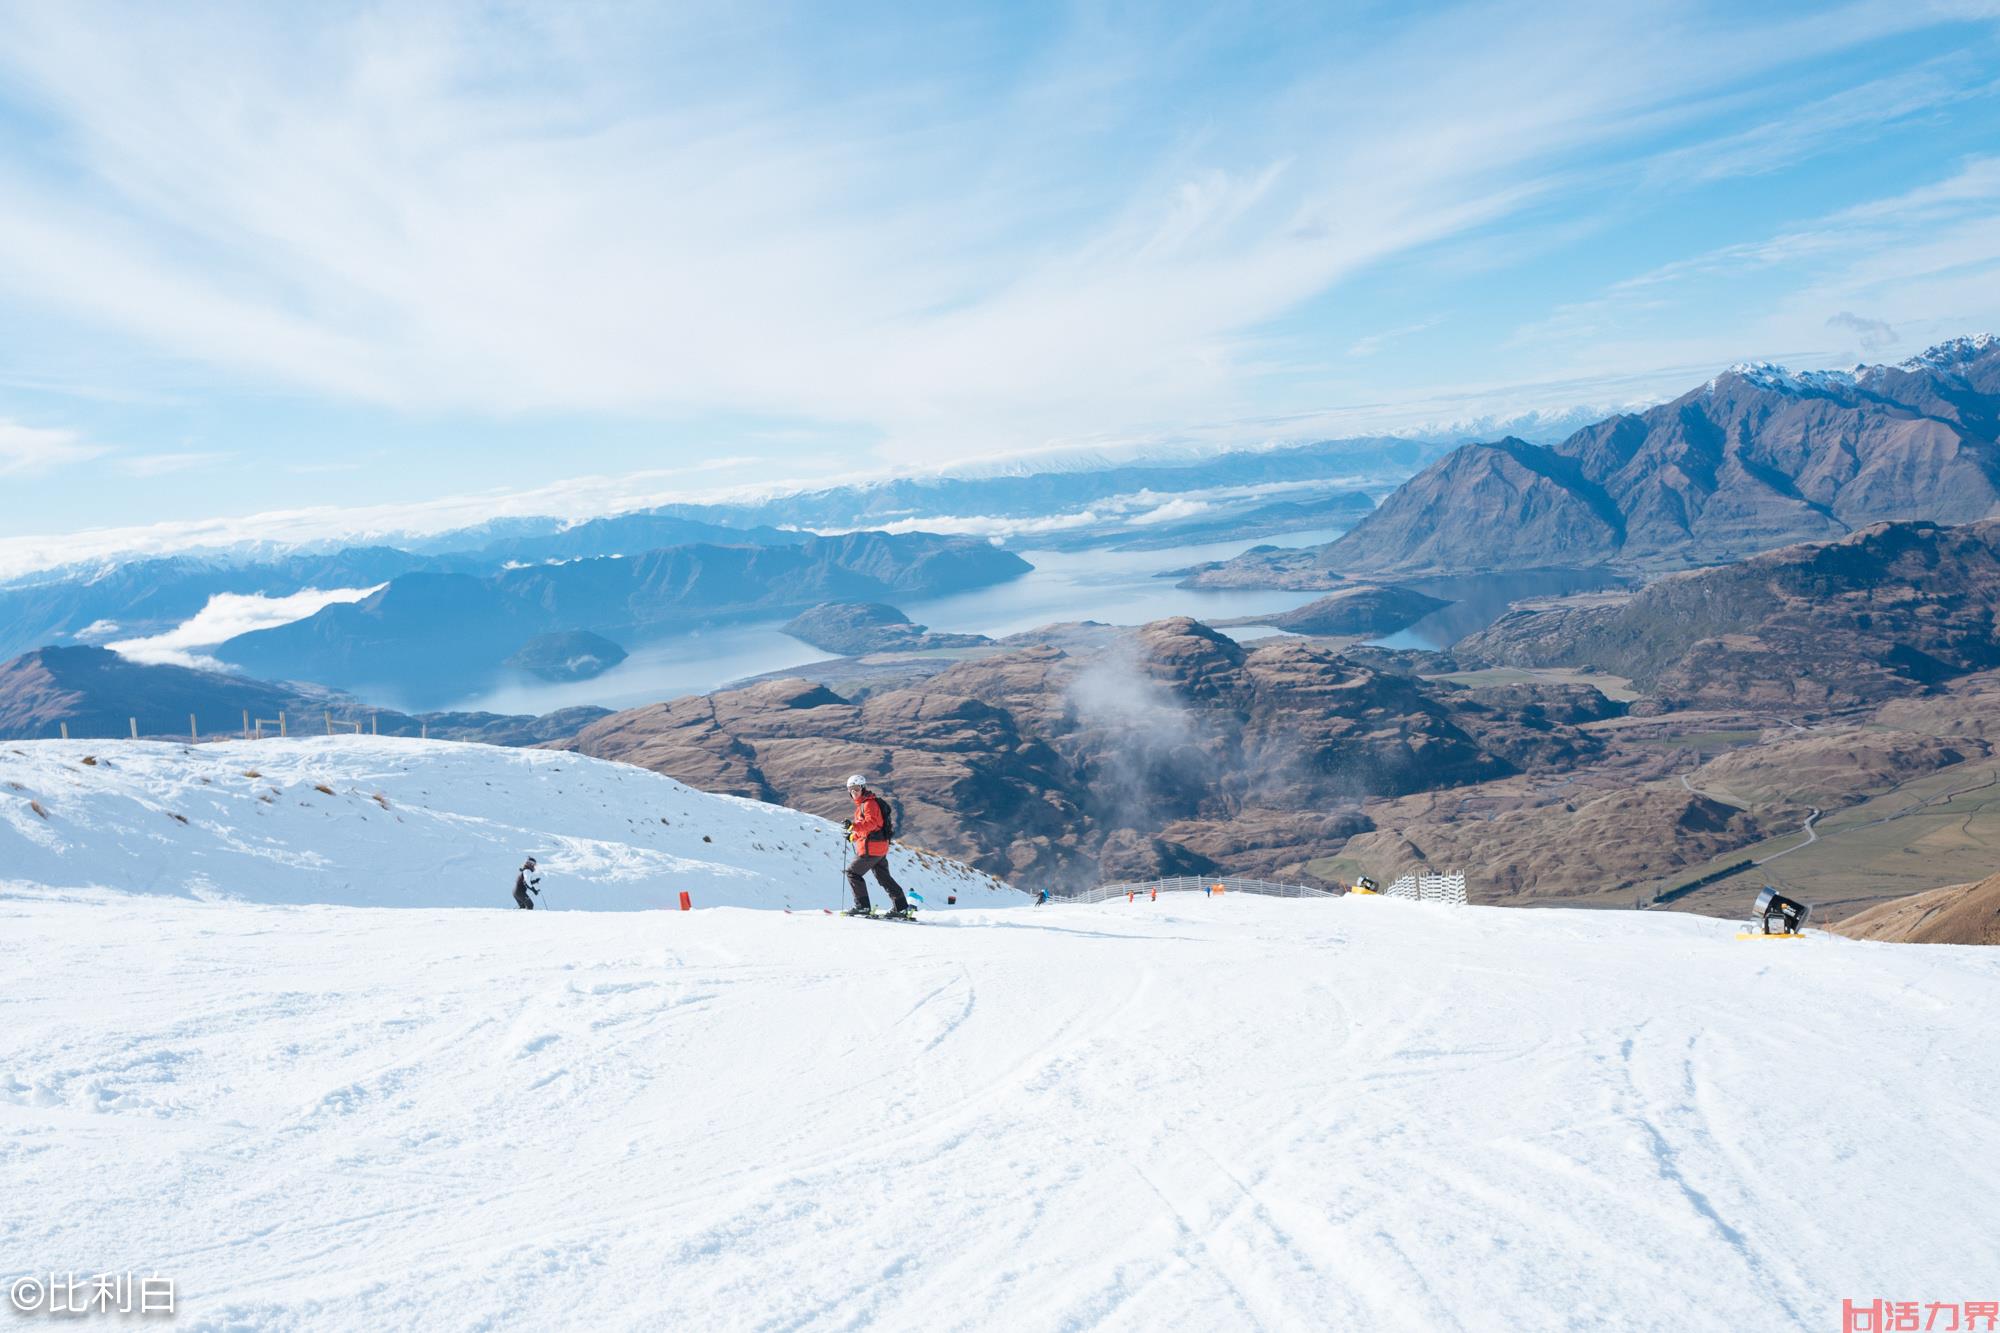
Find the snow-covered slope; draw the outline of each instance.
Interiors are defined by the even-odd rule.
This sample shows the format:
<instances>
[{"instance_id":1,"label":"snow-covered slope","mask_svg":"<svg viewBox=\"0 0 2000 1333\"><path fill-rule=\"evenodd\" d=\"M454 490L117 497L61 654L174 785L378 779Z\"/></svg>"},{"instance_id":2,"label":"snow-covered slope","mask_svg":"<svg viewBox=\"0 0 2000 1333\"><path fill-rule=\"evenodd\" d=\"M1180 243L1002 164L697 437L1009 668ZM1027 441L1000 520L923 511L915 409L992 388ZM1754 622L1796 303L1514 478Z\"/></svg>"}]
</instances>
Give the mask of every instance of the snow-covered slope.
<instances>
[{"instance_id":1,"label":"snow-covered slope","mask_svg":"<svg viewBox=\"0 0 2000 1333\"><path fill-rule=\"evenodd\" d=\"M507 907L516 871L525 855L537 855L544 877L542 904L549 908L634 909L674 907L682 890L699 906L812 907L843 905L844 835L828 820L757 802L703 793L642 769L565 753L373 737L333 737L188 746L153 742L0 742L0 880L275 903ZM954 862L897 848L891 860L897 878L934 908L1023 902L1020 893ZM832 774L825 809L846 808L840 774Z\"/></svg>"},{"instance_id":2,"label":"snow-covered slope","mask_svg":"<svg viewBox=\"0 0 2000 1333\"><path fill-rule=\"evenodd\" d=\"M269 906L0 887L0 1272L155 1270L176 1280L182 1329L1662 1329L1839 1329L1842 1298L1955 1302L2000 1294L2000 1051L1991 1037L2000 951L1844 941L1736 942L1730 923L1664 914L1452 909L1365 898L1303 902L1236 897L960 912L914 928L738 910L633 915Z\"/></svg>"}]
</instances>

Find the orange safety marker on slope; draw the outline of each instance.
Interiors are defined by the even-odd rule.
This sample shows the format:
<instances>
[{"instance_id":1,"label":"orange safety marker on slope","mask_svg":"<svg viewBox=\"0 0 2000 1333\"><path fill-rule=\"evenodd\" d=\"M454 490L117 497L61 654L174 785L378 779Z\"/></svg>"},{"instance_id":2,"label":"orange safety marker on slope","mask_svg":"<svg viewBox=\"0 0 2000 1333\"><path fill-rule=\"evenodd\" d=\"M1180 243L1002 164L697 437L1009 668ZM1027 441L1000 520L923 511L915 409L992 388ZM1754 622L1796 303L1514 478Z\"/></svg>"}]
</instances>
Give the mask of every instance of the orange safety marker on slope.
<instances>
[{"instance_id":1,"label":"orange safety marker on slope","mask_svg":"<svg viewBox=\"0 0 2000 1333\"><path fill-rule=\"evenodd\" d=\"M687 891L681 891L679 894L679 909L683 911L690 911L692 907L691 900L691 894Z\"/></svg>"}]
</instances>

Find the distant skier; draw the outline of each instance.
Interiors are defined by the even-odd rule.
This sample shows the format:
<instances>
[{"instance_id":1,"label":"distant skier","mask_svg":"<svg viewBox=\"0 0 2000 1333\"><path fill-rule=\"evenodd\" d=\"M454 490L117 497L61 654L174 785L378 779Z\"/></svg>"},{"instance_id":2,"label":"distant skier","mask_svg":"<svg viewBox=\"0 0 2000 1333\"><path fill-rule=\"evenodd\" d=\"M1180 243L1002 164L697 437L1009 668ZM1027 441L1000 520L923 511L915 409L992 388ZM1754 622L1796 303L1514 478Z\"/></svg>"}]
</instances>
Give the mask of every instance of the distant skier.
<instances>
[{"instance_id":1,"label":"distant skier","mask_svg":"<svg viewBox=\"0 0 2000 1333\"><path fill-rule=\"evenodd\" d=\"M1050 896L1049 892L1046 888L1042 888L1039 892L1035 904L1036 906L1045 905L1049 900Z\"/></svg>"},{"instance_id":2,"label":"distant skier","mask_svg":"<svg viewBox=\"0 0 2000 1333\"><path fill-rule=\"evenodd\" d=\"M529 895L538 895L539 891L540 876L537 872L537 862L533 856L529 856L518 873L512 896L520 909L534 910L535 904Z\"/></svg>"},{"instance_id":3,"label":"distant skier","mask_svg":"<svg viewBox=\"0 0 2000 1333\"><path fill-rule=\"evenodd\" d=\"M890 897L893 909L885 915L893 919L909 919L914 915L902 889L890 872L888 858L893 831L890 809L884 800L869 790L865 776L857 773L848 778L845 785L855 808L845 827L856 854L847 869L846 876L855 902L848 915L869 915L873 909L863 877L871 874Z\"/></svg>"}]
</instances>

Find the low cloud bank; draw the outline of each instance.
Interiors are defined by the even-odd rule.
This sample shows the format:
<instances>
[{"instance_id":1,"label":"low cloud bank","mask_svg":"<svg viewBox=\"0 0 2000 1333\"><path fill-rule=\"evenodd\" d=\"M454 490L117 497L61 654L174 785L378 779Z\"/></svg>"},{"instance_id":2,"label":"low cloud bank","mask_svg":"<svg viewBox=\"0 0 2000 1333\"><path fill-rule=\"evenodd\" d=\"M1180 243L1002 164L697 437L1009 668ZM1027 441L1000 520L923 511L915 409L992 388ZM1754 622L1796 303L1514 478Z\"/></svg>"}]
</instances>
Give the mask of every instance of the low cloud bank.
<instances>
[{"instance_id":1,"label":"low cloud bank","mask_svg":"<svg viewBox=\"0 0 2000 1333\"><path fill-rule=\"evenodd\" d=\"M240 634L281 626L309 617L327 605L360 601L384 585L374 587L324 590L311 587L285 597L227 593L214 594L198 614L164 634L109 643L108 648L133 662L217 669L221 664L193 650L214 647Z\"/></svg>"}]
</instances>

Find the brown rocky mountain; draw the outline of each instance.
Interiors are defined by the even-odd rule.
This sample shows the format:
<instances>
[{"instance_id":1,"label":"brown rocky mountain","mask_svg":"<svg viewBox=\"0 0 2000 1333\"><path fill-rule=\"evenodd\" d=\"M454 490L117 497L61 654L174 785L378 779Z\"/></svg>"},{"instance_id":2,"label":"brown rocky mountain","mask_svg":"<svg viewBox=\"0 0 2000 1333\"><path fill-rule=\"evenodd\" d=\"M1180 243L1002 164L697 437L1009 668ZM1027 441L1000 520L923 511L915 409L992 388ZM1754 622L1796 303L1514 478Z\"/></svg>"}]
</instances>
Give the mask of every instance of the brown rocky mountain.
<instances>
[{"instance_id":1,"label":"brown rocky mountain","mask_svg":"<svg viewBox=\"0 0 2000 1333\"><path fill-rule=\"evenodd\" d=\"M1817 713L1929 692L1942 681L2000 666L1995 617L2000 611L2000 519L1953 527L1921 522L1880 523L1833 542L1784 548L1736 564L1662 577L1620 604L1517 611L1455 645L1457 654L1515 666L1586 665L1629 679L1668 706L1767 707Z\"/></svg>"},{"instance_id":2,"label":"brown rocky mountain","mask_svg":"<svg viewBox=\"0 0 2000 1333\"><path fill-rule=\"evenodd\" d=\"M1979 673L1954 681L1947 692L1891 700L1875 712L1878 723L1891 729L1938 736L1963 736L2000 742L2000 671Z\"/></svg>"},{"instance_id":3,"label":"brown rocky mountain","mask_svg":"<svg viewBox=\"0 0 2000 1333\"><path fill-rule=\"evenodd\" d=\"M1519 903L1581 897L1621 889L1652 877L1668 875L1776 832L1781 823L1663 782L1654 782L1551 802L1521 800L1472 820L1436 799L1410 800L1369 814L1380 827L1349 842L1339 855L1384 883L1402 874L1435 870L1465 872L1476 902Z\"/></svg>"},{"instance_id":4,"label":"brown rocky mountain","mask_svg":"<svg viewBox=\"0 0 2000 1333\"><path fill-rule=\"evenodd\" d=\"M1372 670L1323 645L1291 639L1245 647L1194 621L1178 617L1124 633L1073 634L962 663L919 681L849 699L809 681L779 681L617 713L584 729L568 747L639 764L701 787L832 813L841 805L840 778L857 769L877 777L898 805L898 823L910 841L964 858L1026 886L1068 887L1117 876L1292 866L1330 852L1369 826L1356 809L1362 799L1573 765L1599 747L1578 725L1620 711L1590 688L1531 685L1472 690Z\"/></svg>"},{"instance_id":5,"label":"brown rocky mountain","mask_svg":"<svg viewBox=\"0 0 2000 1333\"><path fill-rule=\"evenodd\" d=\"M1617 500L1573 458L1552 447L1510 438L1463 446L1402 485L1353 530L1312 553L1320 565L1342 573L1443 572L1597 564L1618 557L1625 548L1626 524Z\"/></svg>"},{"instance_id":6,"label":"brown rocky mountain","mask_svg":"<svg viewBox=\"0 0 2000 1333\"><path fill-rule=\"evenodd\" d=\"M1794 374L1770 365L1737 366L1668 404L1594 424L1549 448L1514 439L1462 447L1410 479L1348 533L1311 553L1319 568L1340 573L1479 571L1615 562L1642 567L1685 567L1731 560L1788 543L1833 538L1875 522L1906 518L1961 524L2000 514L2000 341L1990 335L1943 344L1901 365L1859 368L1855 372ZM1262 567L1283 587L1309 586L1303 556L1248 553L1202 579L1255 583Z\"/></svg>"},{"instance_id":7,"label":"brown rocky mountain","mask_svg":"<svg viewBox=\"0 0 2000 1333\"><path fill-rule=\"evenodd\" d=\"M1916 943L2000 946L2000 873L1976 883L1950 886L1880 904L1832 925L1829 929L1851 938Z\"/></svg>"}]
</instances>

